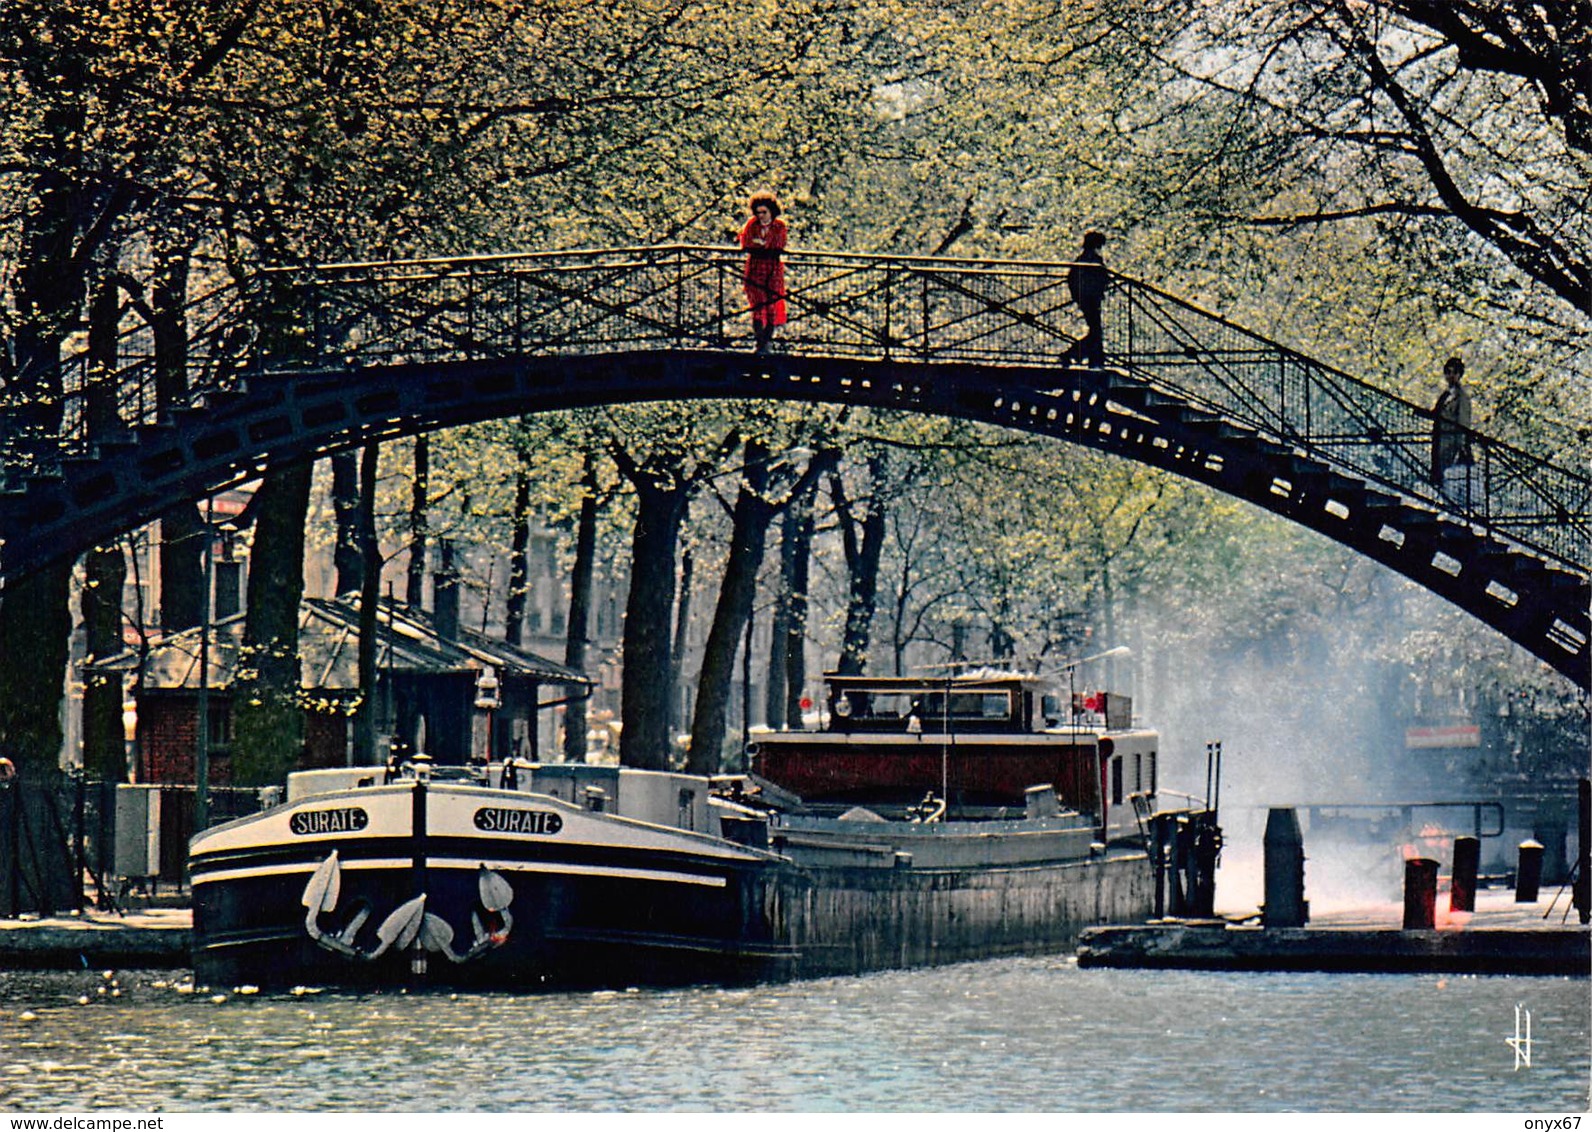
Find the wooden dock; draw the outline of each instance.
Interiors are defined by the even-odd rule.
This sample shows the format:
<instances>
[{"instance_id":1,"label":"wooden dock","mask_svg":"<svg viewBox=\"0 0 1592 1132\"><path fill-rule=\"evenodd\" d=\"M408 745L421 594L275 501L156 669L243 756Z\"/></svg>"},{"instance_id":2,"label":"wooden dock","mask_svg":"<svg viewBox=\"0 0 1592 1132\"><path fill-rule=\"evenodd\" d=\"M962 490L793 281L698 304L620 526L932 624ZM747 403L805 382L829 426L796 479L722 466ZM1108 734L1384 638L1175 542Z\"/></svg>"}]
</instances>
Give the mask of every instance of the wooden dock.
<instances>
[{"instance_id":1,"label":"wooden dock","mask_svg":"<svg viewBox=\"0 0 1592 1132\"><path fill-rule=\"evenodd\" d=\"M1545 919L1547 897L1535 904L1515 904L1512 891L1486 890L1478 893L1473 914L1448 912L1446 892L1442 895L1435 930L1402 930L1402 904L1335 909L1314 915L1305 928L1265 928L1256 923L1227 920L1173 921L1086 929L1079 942L1079 967L1227 970L1549 975L1584 977L1592 976L1592 932L1573 911L1564 919L1565 896Z\"/></svg>"}]
</instances>

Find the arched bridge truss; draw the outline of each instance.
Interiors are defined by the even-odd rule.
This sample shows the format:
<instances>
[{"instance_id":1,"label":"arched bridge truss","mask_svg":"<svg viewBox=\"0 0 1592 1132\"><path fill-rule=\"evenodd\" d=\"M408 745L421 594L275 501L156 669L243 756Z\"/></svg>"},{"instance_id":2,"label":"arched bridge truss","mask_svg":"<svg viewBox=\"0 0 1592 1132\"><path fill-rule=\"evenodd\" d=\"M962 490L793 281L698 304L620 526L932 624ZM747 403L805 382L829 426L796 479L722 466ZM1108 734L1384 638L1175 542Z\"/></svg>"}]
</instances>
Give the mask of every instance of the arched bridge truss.
<instances>
[{"instance_id":1,"label":"arched bridge truss","mask_svg":"<svg viewBox=\"0 0 1592 1132\"><path fill-rule=\"evenodd\" d=\"M737 253L716 247L659 247L267 270L247 288L224 288L189 307L186 359L158 358L148 327L123 334L115 361L72 357L29 398L0 398L6 422L0 495L0 577L15 578L109 539L174 504L279 466L383 438L527 412L648 400L756 398L866 405L972 419L1063 439L1171 471L1292 519L1397 570L1515 640L1582 686L1588 685L1592 556L1592 480L1477 433L1469 497L1451 500L1429 482L1430 413L1141 282L1116 276L1105 303L1106 369L1068 368L1061 359L1083 330L1065 286L1067 265L789 252L787 257L790 320L777 355L753 356Z\"/></svg>"}]
</instances>

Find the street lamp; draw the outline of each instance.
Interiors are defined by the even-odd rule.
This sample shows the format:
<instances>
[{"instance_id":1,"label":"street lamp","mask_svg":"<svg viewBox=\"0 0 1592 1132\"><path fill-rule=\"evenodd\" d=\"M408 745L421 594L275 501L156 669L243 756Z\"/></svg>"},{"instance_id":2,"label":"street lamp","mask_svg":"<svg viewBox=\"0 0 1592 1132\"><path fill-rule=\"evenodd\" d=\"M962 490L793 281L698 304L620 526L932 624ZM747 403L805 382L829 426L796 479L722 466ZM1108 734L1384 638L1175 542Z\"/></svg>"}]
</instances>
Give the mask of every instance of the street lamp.
<instances>
[{"instance_id":1,"label":"street lamp","mask_svg":"<svg viewBox=\"0 0 1592 1132\"><path fill-rule=\"evenodd\" d=\"M474 708L486 712L486 761L489 766L493 758L493 727L494 713L501 705L499 682L493 666L486 664L479 673L476 682Z\"/></svg>"},{"instance_id":2,"label":"street lamp","mask_svg":"<svg viewBox=\"0 0 1592 1132\"><path fill-rule=\"evenodd\" d=\"M199 655L199 682L196 707L197 740L195 766L196 790L194 821L195 832L202 832L209 828L210 788L209 656L209 644L212 628L212 603L214 588L214 562L213 545L214 497L207 494L204 511L204 528L201 548L203 568L202 618Z\"/></svg>"},{"instance_id":3,"label":"street lamp","mask_svg":"<svg viewBox=\"0 0 1592 1132\"><path fill-rule=\"evenodd\" d=\"M121 713L121 722L123 731L125 768L130 768L135 772L139 769L136 757L136 747L138 718L137 701L130 697L123 701ZM129 776L128 781L134 780Z\"/></svg>"},{"instance_id":4,"label":"street lamp","mask_svg":"<svg viewBox=\"0 0 1592 1132\"><path fill-rule=\"evenodd\" d=\"M195 832L202 832L209 827L210 805L210 719L209 706L210 678L210 640L213 630L215 587L215 567L214 542L218 529L215 524L213 495L207 495L204 504L204 527L201 546L203 581L202 616L199 649L199 682L196 698L196 720L197 736L195 766L196 791L194 817ZM237 529L228 523L223 523L220 529L224 541L223 556L225 561L232 562L232 537Z\"/></svg>"}]
</instances>

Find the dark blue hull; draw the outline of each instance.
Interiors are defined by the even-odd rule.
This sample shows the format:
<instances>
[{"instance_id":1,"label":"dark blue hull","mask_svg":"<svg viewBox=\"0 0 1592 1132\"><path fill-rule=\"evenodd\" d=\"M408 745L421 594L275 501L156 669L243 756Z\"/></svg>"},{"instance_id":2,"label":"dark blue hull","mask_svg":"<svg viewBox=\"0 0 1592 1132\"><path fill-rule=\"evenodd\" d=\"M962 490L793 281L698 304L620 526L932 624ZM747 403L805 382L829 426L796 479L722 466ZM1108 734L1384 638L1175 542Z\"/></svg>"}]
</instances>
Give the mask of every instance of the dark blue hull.
<instances>
[{"instance_id":1,"label":"dark blue hull","mask_svg":"<svg viewBox=\"0 0 1592 1132\"><path fill-rule=\"evenodd\" d=\"M588 813L546 797L481 791L395 788L307 801L210 831L193 842L195 978L207 985L437 987L527 990L768 981L1064 950L1091 924L1140 920L1149 915L1155 885L1144 853L1093 854L1077 859L936 868L804 861L696 833ZM356 828L332 829L357 809Z\"/></svg>"},{"instance_id":2,"label":"dark blue hull","mask_svg":"<svg viewBox=\"0 0 1592 1132\"><path fill-rule=\"evenodd\" d=\"M514 889L513 909L520 910L504 942L460 963L422 948L417 940L368 960L322 948L306 931L301 879L267 878L205 886L195 891L193 961L196 979L207 984L402 986L527 989L677 984L706 981L749 982L789 977L790 950L776 946L761 911L763 878L745 874L726 887L687 894L642 880L505 873ZM427 910L467 937L472 915L478 915L475 874L461 870L427 870ZM376 910L394 909L415 894L413 874L393 873L359 883L342 916L320 917L333 930L362 904ZM351 942L366 954L379 947L374 915Z\"/></svg>"}]
</instances>

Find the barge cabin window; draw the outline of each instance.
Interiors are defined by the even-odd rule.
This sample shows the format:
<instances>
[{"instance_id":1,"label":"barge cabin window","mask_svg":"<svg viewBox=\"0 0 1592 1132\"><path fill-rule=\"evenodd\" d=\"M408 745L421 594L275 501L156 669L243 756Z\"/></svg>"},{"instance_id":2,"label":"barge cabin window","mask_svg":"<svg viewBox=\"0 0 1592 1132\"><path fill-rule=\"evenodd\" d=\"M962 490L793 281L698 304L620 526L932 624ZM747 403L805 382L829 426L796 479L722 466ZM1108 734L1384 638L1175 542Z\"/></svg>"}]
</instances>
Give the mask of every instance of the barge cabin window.
<instances>
[{"instance_id":1,"label":"barge cabin window","mask_svg":"<svg viewBox=\"0 0 1592 1132\"><path fill-rule=\"evenodd\" d=\"M836 724L847 730L885 730L905 726L913 719L923 729L938 730L948 721L954 730L965 727L975 730L987 730L998 726L1002 729L1016 722L1013 693L1008 690L954 690L947 696L946 691L926 688L850 688L838 692L831 705Z\"/></svg>"}]
</instances>

